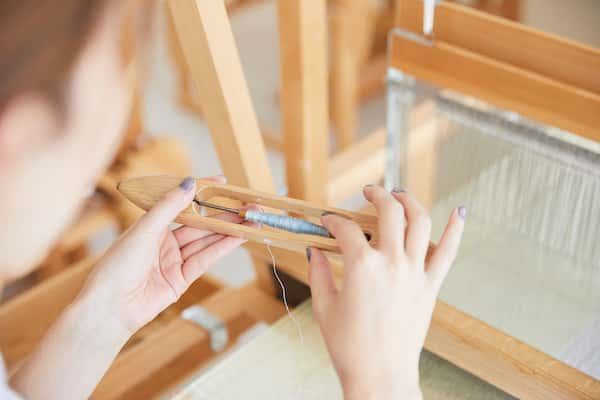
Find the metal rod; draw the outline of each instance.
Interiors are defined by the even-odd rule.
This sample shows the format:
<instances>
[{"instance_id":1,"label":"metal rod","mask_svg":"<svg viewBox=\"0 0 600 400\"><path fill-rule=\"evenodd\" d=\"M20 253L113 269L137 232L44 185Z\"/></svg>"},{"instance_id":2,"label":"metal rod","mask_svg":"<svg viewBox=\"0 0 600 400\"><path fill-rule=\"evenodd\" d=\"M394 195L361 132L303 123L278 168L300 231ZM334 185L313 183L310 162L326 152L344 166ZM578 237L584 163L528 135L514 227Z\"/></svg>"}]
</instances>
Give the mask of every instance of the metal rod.
<instances>
[{"instance_id":1,"label":"metal rod","mask_svg":"<svg viewBox=\"0 0 600 400\"><path fill-rule=\"evenodd\" d=\"M241 211L241 210L222 206L214 204L201 201L195 199L193 200L197 205L215 209L240 215Z\"/></svg>"}]
</instances>

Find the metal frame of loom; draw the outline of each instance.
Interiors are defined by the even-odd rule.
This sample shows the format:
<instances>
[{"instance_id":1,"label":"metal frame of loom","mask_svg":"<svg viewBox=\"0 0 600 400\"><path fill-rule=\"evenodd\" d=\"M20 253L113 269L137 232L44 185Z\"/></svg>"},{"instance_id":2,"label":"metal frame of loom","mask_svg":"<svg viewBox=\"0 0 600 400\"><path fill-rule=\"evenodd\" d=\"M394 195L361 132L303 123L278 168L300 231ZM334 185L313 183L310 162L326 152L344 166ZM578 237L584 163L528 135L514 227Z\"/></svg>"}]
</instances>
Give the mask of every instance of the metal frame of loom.
<instances>
[{"instance_id":1,"label":"metal frame of loom","mask_svg":"<svg viewBox=\"0 0 600 400\"><path fill-rule=\"evenodd\" d=\"M389 65L404 74L439 87L453 90L482 100L494 106L517 112L524 116L565 130L594 141L600 140L600 50L575 43L457 5L443 2L436 5L434 31L430 38L422 36L423 1L401 0L398 4L397 29L389 35ZM600 397L600 382L585 374L498 330L475 318L471 317L448 305L438 301L431 328L425 347L476 376L519 398L550 399L591 399ZM432 137L424 137L420 146L424 150L419 160L425 170L433 170L435 161L434 144L426 142ZM426 185L418 190L427 198L430 190Z\"/></svg>"}]
</instances>

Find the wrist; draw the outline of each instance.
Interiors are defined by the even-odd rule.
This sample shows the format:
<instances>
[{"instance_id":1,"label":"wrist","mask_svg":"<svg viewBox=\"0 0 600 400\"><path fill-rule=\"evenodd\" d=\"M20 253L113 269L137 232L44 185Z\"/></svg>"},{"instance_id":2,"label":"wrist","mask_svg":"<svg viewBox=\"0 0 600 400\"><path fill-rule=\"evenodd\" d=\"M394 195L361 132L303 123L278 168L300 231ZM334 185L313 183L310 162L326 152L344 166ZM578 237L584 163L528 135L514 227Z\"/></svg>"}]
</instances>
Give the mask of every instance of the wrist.
<instances>
[{"instance_id":1,"label":"wrist","mask_svg":"<svg viewBox=\"0 0 600 400\"><path fill-rule=\"evenodd\" d=\"M406 380L399 379L395 381L380 383L370 383L356 379L352 382L342 382L342 387L344 396L344 400L407 400L422 400L422 393L419 384L418 379L410 380L411 384Z\"/></svg>"},{"instance_id":2,"label":"wrist","mask_svg":"<svg viewBox=\"0 0 600 400\"><path fill-rule=\"evenodd\" d=\"M101 290L97 290L93 286L84 288L70 305L66 311L69 318L75 321L80 335L86 336L91 334L96 338L95 341L99 346L109 348L122 347L133 334L123 323L118 317L118 313L111 306L110 299L103 295Z\"/></svg>"}]
</instances>

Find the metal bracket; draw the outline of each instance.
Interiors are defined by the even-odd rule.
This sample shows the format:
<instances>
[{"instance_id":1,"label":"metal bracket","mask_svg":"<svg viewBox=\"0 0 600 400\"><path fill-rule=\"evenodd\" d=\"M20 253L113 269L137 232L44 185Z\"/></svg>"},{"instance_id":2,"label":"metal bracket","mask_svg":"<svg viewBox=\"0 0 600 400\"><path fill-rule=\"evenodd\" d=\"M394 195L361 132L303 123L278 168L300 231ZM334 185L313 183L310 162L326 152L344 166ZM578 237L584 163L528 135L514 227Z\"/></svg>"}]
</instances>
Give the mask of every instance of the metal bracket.
<instances>
[{"instance_id":1,"label":"metal bracket","mask_svg":"<svg viewBox=\"0 0 600 400\"><path fill-rule=\"evenodd\" d=\"M220 352L226 347L229 338L227 326L216 316L200 305L192 305L182 311L181 316L183 318L198 325L208 331L210 339L210 347L213 352Z\"/></svg>"}]
</instances>

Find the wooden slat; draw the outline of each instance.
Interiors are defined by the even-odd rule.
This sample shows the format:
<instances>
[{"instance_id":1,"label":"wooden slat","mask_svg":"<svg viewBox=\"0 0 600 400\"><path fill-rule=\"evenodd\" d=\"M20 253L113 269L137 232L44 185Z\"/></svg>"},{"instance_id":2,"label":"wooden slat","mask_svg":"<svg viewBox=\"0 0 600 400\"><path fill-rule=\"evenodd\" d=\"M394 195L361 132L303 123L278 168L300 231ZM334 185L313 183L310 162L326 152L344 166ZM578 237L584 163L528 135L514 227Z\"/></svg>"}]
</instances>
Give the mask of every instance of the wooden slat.
<instances>
[{"instance_id":1,"label":"wooden slat","mask_svg":"<svg viewBox=\"0 0 600 400\"><path fill-rule=\"evenodd\" d=\"M170 0L169 3L179 41L193 81L199 93L199 100L224 172L230 183L270 192L275 190L257 120L254 112L225 7L222 1L208 0Z\"/></svg>"},{"instance_id":2,"label":"wooden slat","mask_svg":"<svg viewBox=\"0 0 600 400\"><path fill-rule=\"evenodd\" d=\"M378 13L378 6L375 2L360 0L338 0L333 2L330 11L331 36L332 40L331 53L331 114L334 124L339 148L346 149L354 143L358 134L360 87L360 75L361 67L366 63L372 44Z\"/></svg>"},{"instance_id":3,"label":"wooden slat","mask_svg":"<svg viewBox=\"0 0 600 400\"><path fill-rule=\"evenodd\" d=\"M28 354L29 354L51 324L60 314L65 307L74 299L97 258L93 257L77 264L50 278L15 298L0 306L0 349L2 349L4 360L10 370L13 367Z\"/></svg>"},{"instance_id":4,"label":"wooden slat","mask_svg":"<svg viewBox=\"0 0 600 400\"><path fill-rule=\"evenodd\" d=\"M329 117L328 113L327 72L326 7L325 0L306 1L302 0L277 0L280 52L281 104L283 119L283 133L288 192L290 197L307 200L320 204L325 204L326 198Z\"/></svg>"},{"instance_id":5,"label":"wooden slat","mask_svg":"<svg viewBox=\"0 0 600 400\"><path fill-rule=\"evenodd\" d=\"M403 35L394 34L390 42L390 62L392 66L418 78L441 87L458 91L485 101L504 109L515 111L525 116L572 132L593 140L600 141L600 94L595 94L489 58L436 40L429 44L407 38Z\"/></svg>"},{"instance_id":6,"label":"wooden slat","mask_svg":"<svg viewBox=\"0 0 600 400\"><path fill-rule=\"evenodd\" d=\"M528 399L600 399L600 383L591 377L494 328L475 318L470 316L447 304L437 301L426 343L425 348L478 377L519 398ZM278 267L302 282L308 283L306 256L302 254L279 249L273 250ZM336 282L340 283L343 275L343 265L338 258L329 258ZM254 244L246 245L255 257L271 260L265 246Z\"/></svg>"},{"instance_id":7,"label":"wooden slat","mask_svg":"<svg viewBox=\"0 0 600 400\"><path fill-rule=\"evenodd\" d=\"M528 27L524 25L453 3L443 2L436 6L433 36L438 40L538 74L554 80L568 84L600 95L600 49L578 43ZM398 11L396 24L403 29L416 33L422 33L423 0L397 0Z\"/></svg>"},{"instance_id":8,"label":"wooden slat","mask_svg":"<svg viewBox=\"0 0 600 400\"><path fill-rule=\"evenodd\" d=\"M144 340L120 355L107 373L94 393L94 397L105 399L146 399L160 394L197 370L214 356L209 343L210 337L204 329L180 318L175 318L148 336ZM224 322L228 328L229 338L228 349L234 343L238 336L258 321L272 323L286 312L281 303L261 292L255 285L251 283L239 289L224 289L204 300L201 305Z\"/></svg>"}]
</instances>

